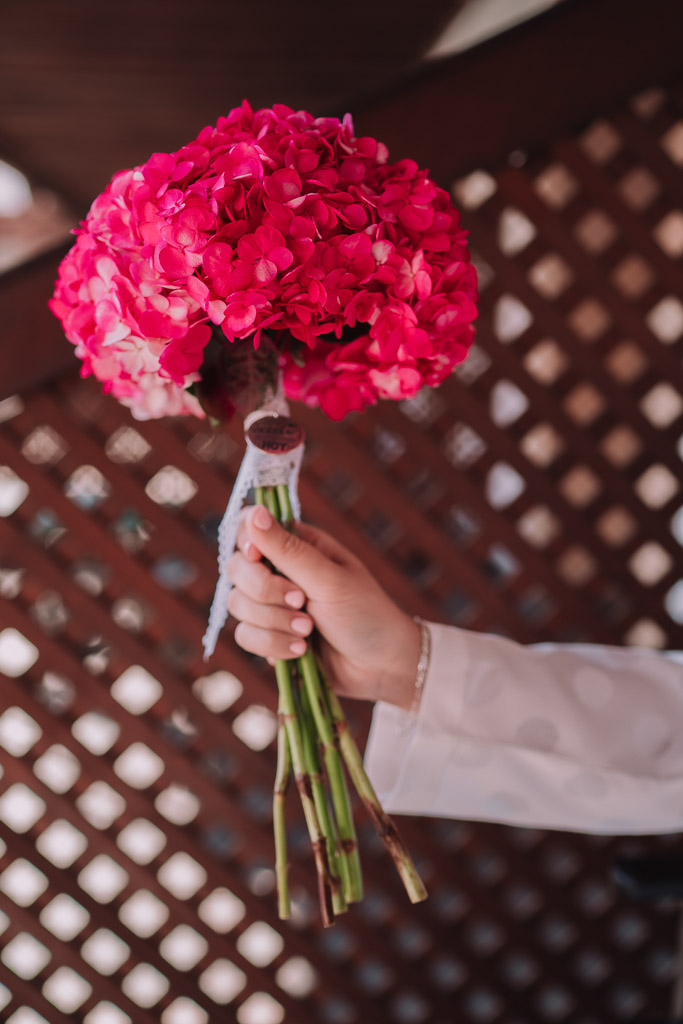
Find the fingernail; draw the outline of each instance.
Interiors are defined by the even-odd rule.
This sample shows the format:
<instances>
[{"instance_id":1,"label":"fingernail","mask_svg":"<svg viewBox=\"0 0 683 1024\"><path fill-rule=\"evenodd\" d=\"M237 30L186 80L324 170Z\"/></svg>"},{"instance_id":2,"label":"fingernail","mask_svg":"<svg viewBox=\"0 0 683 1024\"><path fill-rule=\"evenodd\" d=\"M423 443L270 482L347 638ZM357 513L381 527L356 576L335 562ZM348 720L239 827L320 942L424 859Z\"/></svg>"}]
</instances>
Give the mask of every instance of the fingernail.
<instances>
[{"instance_id":1,"label":"fingernail","mask_svg":"<svg viewBox=\"0 0 683 1024\"><path fill-rule=\"evenodd\" d=\"M310 620L302 617L293 619L291 623L291 627L293 631L302 635L306 635L310 632L311 626Z\"/></svg>"},{"instance_id":2,"label":"fingernail","mask_svg":"<svg viewBox=\"0 0 683 1024\"><path fill-rule=\"evenodd\" d=\"M250 557L252 552L255 548L251 541L246 541L244 545L244 555L248 560Z\"/></svg>"},{"instance_id":3,"label":"fingernail","mask_svg":"<svg viewBox=\"0 0 683 1024\"><path fill-rule=\"evenodd\" d=\"M267 530L272 526L273 518L268 510L263 506L258 506L253 516L253 522L256 527L263 530Z\"/></svg>"},{"instance_id":4,"label":"fingernail","mask_svg":"<svg viewBox=\"0 0 683 1024\"><path fill-rule=\"evenodd\" d=\"M301 640L296 640L291 643L289 649L291 653L297 656L303 655L306 650L306 643Z\"/></svg>"},{"instance_id":5,"label":"fingernail","mask_svg":"<svg viewBox=\"0 0 683 1024\"><path fill-rule=\"evenodd\" d=\"M300 608L303 604L305 598L303 593L299 591L291 591L284 595L284 600L287 605L293 608Z\"/></svg>"}]
</instances>

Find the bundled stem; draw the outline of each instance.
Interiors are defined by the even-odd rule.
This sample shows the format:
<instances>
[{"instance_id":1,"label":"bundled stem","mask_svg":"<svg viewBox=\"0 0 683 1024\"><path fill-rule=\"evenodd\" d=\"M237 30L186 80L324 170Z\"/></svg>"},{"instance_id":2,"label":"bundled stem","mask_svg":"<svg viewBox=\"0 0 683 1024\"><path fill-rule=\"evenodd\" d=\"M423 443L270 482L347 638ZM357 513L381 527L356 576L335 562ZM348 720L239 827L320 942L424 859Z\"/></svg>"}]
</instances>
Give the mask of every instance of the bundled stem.
<instances>
[{"instance_id":1,"label":"bundled stem","mask_svg":"<svg viewBox=\"0 0 683 1024\"><path fill-rule=\"evenodd\" d=\"M276 664L276 674L282 707L286 733L295 777L310 838L312 843L318 878L318 891L323 923L326 927L333 923L334 917L331 895L332 885L327 854L326 839L321 827L313 797L313 784L306 766L303 737L294 697L290 662L279 660Z\"/></svg>"},{"instance_id":2,"label":"bundled stem","mask_svg":"<svg viewBox=\"0 0 683 1024\"><path fill-rule=\"evenodd\" d=\"M349 773L382 841L385 845L394 862L411 902L415 903L426 899L428 894L423 882L411 857L390 817L384 810L365 771L361 755L351 734L342 708L336 695L325 680L323 684L326 699L335 728L340 748Z\"/></svg>"},{"instance_id":3,"label":"bundled stem","mask_svg":"<svg viewBox=\"0 0 683 1024\"><path fill-rule=\"evenodd\" d=\"M296 698L292 664L285 660L277 660L275 667L279 696L279 721L283 724L278 736L278 761L274 794L274 825L276 856L276 875L279 887L281 877L287 877L286 833L284 819L284 795L279 792L284 778L293 770L315 859L318 882L318 891L323 925L328 926L333 923L332 882L327 851L327 841L320 822L313 796L313 783L306 764L303 735ZM255 490L255 503L265 505L276 519L282 518L274 487L260 487ZM278 912L281 917L289 917L289 900L278 892Z\"/></svg>"},{"instance_id":4,"label":"bundled stem","mask_svg":"<svg viewBox=\"0 0 683 1024\"><path fill-rule=\"evenodd\" d=\"M343 764L346 768L381 838L392 857L411 901L418 902L426 898L427 892L414 864L394 824L383 809L364 769L361 755L349 730L341 705L319 669L315 655L310 647L297 663L298 674L290 661L278 660L275 667L279 693L278 730L278 761L273 797L273 812L279 917L284 918L290 914L288 885L284 801L288 783L293 770L316 862L322 920L325 926L333 923L335 913L342 913L349 903L362 899L363 887L357 839ZM274 517L289 529L293 528L293 516L287 485L256 487L256 502L265 505Z\"/></svg>"},{"instance_id":5,"label":"bundled stem","mask_svg":"<svg viewBox=\"0 0 683 1024\"><path fill-rule=\"evenodd\" d=\"M275 865L278 902L278 917L283 920L290 917L291 911L289 892L286 837L285 800L291 777L291 760L283 711L281 705L278 714L277 755L277 765L273 793L273 820L275 847Z\"/></svg>"},{"instance_id":6,"label":"bundled stem","mask_svg":"<svg viewBox=\"0 0 683 1024\"><path fill-rule=\"evenodd\" d=\"M329 715L328 706L322 691L320 678L314 654L310 649L299 660L299 667L307 697L321 744L340 836L340 852L341 870L345 885L345 895L348 902L356 902L362 899L363 891L362 878L357 839L342 762L335 740L334 728Z\"/></svg>"},{"instance_id":7,"label":"bundled stem","mask_svg":"<svg viewBox=\"0 0 683 1024\"><path fill-rule=\"evenodd\" d=\"M338 842L333 845L333 838L327 830L328 848L337 855L342 880L345 902L356 902L362 899L363 891L362 876L357 839L346 781L332 723L322 689L315 656L310 647L298 661L299 674L303 684L300 695L301 703L306 706L312 718L322 748L323 758L330 787L333 810L330 823L335 825L338 832ZM275 489L282 524L292 529L294 519L287 486L278 484Z\"/></svg>"},{"instance_id":8,"label":"bundled stem","mask_svg":"<svg viewBox=\"0 0 683 1024\"><path fill-rule=\"evenodd\" d=\"M335 914L343 913L347 908L345 887L340 869L341 865L341 850L338 833L333 816L330 812L317 746L314 723L306 692L300 688L299 695L302 715L304 754L312 781L314 801L323 832L326 838L328 859L332 884L332 901Z\"/></svg>"}]
</instances>

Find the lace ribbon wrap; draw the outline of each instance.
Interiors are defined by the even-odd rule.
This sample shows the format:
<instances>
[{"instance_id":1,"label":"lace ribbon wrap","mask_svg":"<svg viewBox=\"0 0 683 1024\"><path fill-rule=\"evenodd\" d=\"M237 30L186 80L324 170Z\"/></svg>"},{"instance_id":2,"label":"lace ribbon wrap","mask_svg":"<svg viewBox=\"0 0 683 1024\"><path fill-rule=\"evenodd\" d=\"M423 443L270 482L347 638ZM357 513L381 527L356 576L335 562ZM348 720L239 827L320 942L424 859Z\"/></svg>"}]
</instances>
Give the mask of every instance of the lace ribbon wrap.
<instances>
[{"instance_id":1,"label":"lace ribbon wrap","mask_svg":"<svg viewBox=\"0 0 683 1024\"><path fill-rule=\"evenodd\" d=\"M256 487L287 484L294 518L300 520L300 505L298 497L298 481L304 450L303 442L290 452L274 454L260 450L246 436L246 452L238 473L226 510L218 530L218 560L219 576L209 616L208 627L203 638L204 658L205 662L213 654L220 632L228 617L227 603L232 584L227 571L228 562L235 549L240 513L250 491ZM258 410L250 414L245 420L245 434L256 421L264 417L286 416L289 410L286 401L280 393Z\"/></svg>"}]
</instances>

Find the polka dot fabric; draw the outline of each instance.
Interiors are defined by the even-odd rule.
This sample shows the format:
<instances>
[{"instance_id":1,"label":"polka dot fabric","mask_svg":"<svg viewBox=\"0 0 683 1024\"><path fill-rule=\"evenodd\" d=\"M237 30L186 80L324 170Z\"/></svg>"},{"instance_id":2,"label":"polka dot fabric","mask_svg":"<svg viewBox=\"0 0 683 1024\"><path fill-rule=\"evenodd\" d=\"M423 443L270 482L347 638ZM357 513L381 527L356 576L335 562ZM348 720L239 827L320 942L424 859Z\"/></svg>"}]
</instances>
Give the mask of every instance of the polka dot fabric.
<instances>
[{"instance_id":1,"label":"polka dot fabric","mask_svg":"<svg viewBox=\"0 0 683 1024\"><path fill-rule=\"evenodd\" d=\"M602 834L643 834L675 832L683 829L683 667L677 654L597 645L520 645L505 638L432 624L433 656L419 713L411 728L404 712L387 705L377 705L365 759L384 804L392 812L500 822L506 824Z\"/></svg>"}]
</instances>

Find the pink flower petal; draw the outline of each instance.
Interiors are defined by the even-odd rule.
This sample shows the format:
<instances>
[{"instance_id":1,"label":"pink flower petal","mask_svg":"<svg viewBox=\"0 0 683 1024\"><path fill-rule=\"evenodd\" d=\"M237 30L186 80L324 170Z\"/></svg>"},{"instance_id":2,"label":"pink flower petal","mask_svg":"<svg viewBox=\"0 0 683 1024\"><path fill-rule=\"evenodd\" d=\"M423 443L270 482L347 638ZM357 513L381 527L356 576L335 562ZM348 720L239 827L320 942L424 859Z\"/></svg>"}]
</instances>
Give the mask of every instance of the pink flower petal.
<instances>
[{"instance_id":1,"label":"pink flower petal","mask_svg":"<svg viewBox=\"0 0 683 1024\"><path fill-rule=\"evenodd\" d=\"M278 269L277 265L269 259L263 257L254 262L253 269L254 278L259 282L266 285L276 277Z\"/></svg>"},{"instance_id":2,"label":"pink flower petal","mask_svg":"<svg viewBox=\"0 0 683 1024\"><path fill-rule=\"evenodd\" d=\"M279 246L268 251L268 256L271 261L276 264L278 270L283 270L290 266L294 259L293 253L289 249L284 246Z\"/></svg>"},{"instance_id":3,"label":"pink flower petal","mask_svg":"<svg viewBox=\"0 0 683 1024\"><path fill-rule=\"evenodd\" d=\"M252 326L256 318L256 310L255 306L244 302L233 302L226 309L225 315L222 326L225 333L230 337L230 334L235 335L245 332Z\"/></svg>"},{"instance_id":4,"label":"pink flower petal","mask_svg":"<svg viewBox=\"0 0 683 1024\"><path fill-rule=\"evenodd\" d=\"M399 211L398 216L399 221L406 227L411 230L418 231L424 231L430 227L433 219L433 212L429 207L407 206Z\"/></svg>"},{"instance_id":5,"label":"pink flower petal","mask_svg":"<svg viewBox=\"0 0 683 1024\"><path fill-rule=\"evenodd\" d=\"M226 173L233 179L254 178L263 178L263 167L259 152L252 146L246 143L238 143L230 150L225 162Z\"/></svg>"}]
</instances>

